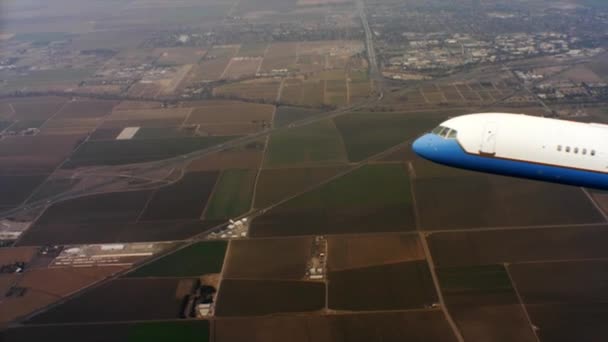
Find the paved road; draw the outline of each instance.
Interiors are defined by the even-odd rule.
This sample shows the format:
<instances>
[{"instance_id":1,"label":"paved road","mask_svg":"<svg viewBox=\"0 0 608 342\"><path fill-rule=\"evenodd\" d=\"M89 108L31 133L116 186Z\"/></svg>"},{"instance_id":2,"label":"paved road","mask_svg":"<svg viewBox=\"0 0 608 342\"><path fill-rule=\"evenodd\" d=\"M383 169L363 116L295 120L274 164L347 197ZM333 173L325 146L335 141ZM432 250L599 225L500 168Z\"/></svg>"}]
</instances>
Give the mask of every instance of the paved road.
<instances>
[{"instance_id":1,"label":"paved road","mask_svg":"<svg viewBox=\"0 0 608 342\"><path fill-rule=\"evenodd\" d=\"M378 63L374 46L373 36L373 32L370 27L368 22L367 15L365 8L364 0L357 0L357 9L364 29L365 35L365 41L366 49L369 65L369 70L370 78L374 81L374 85L376 92L380 94L380 97L382 97L384 80L382 75L378 67Z\"/></svg>"}]
</instances>

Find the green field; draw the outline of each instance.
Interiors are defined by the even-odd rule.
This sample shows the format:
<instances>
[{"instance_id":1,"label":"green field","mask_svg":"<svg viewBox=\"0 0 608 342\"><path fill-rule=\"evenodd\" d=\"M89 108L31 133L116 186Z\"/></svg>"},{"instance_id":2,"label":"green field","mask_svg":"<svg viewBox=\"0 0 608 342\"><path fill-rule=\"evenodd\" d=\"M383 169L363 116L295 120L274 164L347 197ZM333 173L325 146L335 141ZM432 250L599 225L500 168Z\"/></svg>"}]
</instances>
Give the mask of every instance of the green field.
<instances>
[{"instance_id":1,"label":"green field","mask_svg":"<svg viewBox=\"0 0 608 342\"><path fill-rule=\"evenodd\" d=\"M13 39L22 41L26 41L30 42L35 45L46 45L54 41L59 41L64 40L70 36L70 34L65 32L33 32L31 33L21 33L14 35Z\"/></svg>"},{"instance_id":2,"label":"green field","mask_svg":"<svg viewBox=\"0 0 608 342\"><path fill-rule=\"evenodd\" d=\"M233 169L223 171L217 184L205 214L206 219L216 220L232 218L247 212L250 208L251 203L253 186L255 181L256 173L254 170L240 169Z\"/></svg>"},{"instance_id":3,"label":"green field","mask_svg":"<svg viewBox=\"0 0 608 342\"><path fill-rule=\"evenodd\" d=\"M246 43L242 44L238 52L237 56L244 57L263 57L265 54L268 44L269 43L263 42L252 42L250 43Z\"/></svg>"},{"instance_id":4,"label":"green field","mask_svg":"<svg viewBox=\"0 0 608 342\"><path fill-rule=\"evenodd\" d=\"M413 229L415 225L408 174L403 165L393 164L367 165L320 187L295 198L279 206L254 220L251 231L253 236L297 235L394 231L401 231Z\"/></svg>"},{"instance_id":5,"label":"green field","mask_svg":"<svg viewBox=\"0 0 608 342\"><path fill-rule=\"evenodd\" d=\"M221 272L228 242L224 241L211 241L207 242L200 242L182 249L144 266L127 275L127 277L180 277L197 276L201 275Z\"/></svg>"},{"instance_id":6,"label":"green field","mask_svg":"<svg viewBox=\"0 0 608 342\"><path fill-rule=\"evenodd\" d=\"M354 113L336 118L335 122L338 129L341 133L348 153L348 157L350 161L359 161L381 152L391 147L409 140L421 134L437 125L445 116L438 113L382 113L371 112L367 113Z\"/></svg>"},{"instance_id":7,"label":"green field","mask_svg":"<svg viewBox=\"0 0 608 342\"><path fill-rule=\"evenodd\" d=\"M341 163L346 162L346 153L340 135L332 121L327 120L305 126L277 132L271 135L270 139L269 148L265 162L266 167L293 165L312 163Z\"/></svg>"},{"instance_id":8,"label":"green field","mask_svg":"<svg viewBox=\"0 0 608 342\"><path fill-rule=\"evenodd\" d=\"M204 342L209 341L209 322L204 320L191 320L189 321L159 322L155 322L135 323L129 330L128 342L170 341L175 342Z\"/></svg>"},{"instance_id":9,"label":"green field","mask_svg":"<svg viewBox=\"0 0 608 342\"><path fill-rule=\"evenodd\" d=\"M279 106L276 111L274 123L275 127L281 127L286 126L290 123L305 119L321 112L317 110L311 109L298 107L284 106Z\"/></svg>"},{"instance_id":10,"label":"green field","mask_svg":"<svg viewBox=\"0 0 608 342\"><path fill-rule=\"evenodd\" d=\"M406 171L402 165L367 165L334 181L324 185L289 202L288 205L300 208L318 208L372 206L380 206L403 205L411 204L408 176Z\"/></svg>"},{"instance_id":11,"label":"green field","mask_svg":"<svg viewBox=\"0 0 608 342\"><path fill-rule=\"evenodd\" d=\"M32 71L25 75L6 75L7 84L6 88L13 89L27 87L38 87L53 86L57 84L62 85L67 83L76 85L79 82L92 75L93 71L86 69L69 69L64 69L42 70Z\"/></svg>"},{"instance_id":12,"label":"green field","mask_svg":"<svg viewBox=\"0 0 608 342\"><path fill-rule=\"evenodd\" d=\"M233 138L224 136L214 136L212 137L194 137L163 139L144 139L97 141L90 141L86 143L73 154L67 166L103 165L113 165L143 162L164 159L207 148Z\"/></svg>"},{"instance_id":13,"label":"green field","mask_svg":"<svg viewBox=\"0 0 608 342\"><path fill-rule=\"evenodd\" d=\"M489 292L495 292L512 291L512 285L509 277L503 265L482 265L477 266L446 268L438 268L437 272L441 286L445 291L455 293L478 292L486 293Z\"/></svg>"}]
</instances>

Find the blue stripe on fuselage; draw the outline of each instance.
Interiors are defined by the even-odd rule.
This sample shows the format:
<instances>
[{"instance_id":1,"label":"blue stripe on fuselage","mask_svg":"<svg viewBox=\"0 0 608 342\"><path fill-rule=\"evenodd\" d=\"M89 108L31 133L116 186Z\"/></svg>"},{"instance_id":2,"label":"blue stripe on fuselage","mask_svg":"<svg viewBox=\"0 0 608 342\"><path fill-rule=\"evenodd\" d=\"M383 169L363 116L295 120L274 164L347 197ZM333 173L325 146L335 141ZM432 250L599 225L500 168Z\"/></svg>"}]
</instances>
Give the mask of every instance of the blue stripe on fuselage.
<instances>
[{"instance_id":1,"label":"blue stripe on fuselage","mask_svg":"<svg viewBox=\"0 0 608 342\"><path fill-rule=\"evenodd\" d=\"M580 170L564 167L545 165L532 162L516 161L489 156L485 156L466 153L455 139L446 139L433 134L425 134L414 142L412 149L420 156L431 161L449 166L496 174L546 181L563 184L608 190L608 174L604 173Z\"/></svg>"}]
</instances>

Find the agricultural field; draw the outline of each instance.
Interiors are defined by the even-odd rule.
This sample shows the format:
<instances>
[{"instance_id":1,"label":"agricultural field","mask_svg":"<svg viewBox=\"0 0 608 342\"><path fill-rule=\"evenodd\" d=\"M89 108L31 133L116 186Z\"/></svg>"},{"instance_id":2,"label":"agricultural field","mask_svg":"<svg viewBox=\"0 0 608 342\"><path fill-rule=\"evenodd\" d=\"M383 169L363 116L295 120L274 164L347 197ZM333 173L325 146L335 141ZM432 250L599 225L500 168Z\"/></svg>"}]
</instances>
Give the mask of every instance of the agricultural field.
<instances>
[{"instance_id":1,"label":"agricultural field","mask_svg":"<svg viewBox=\"0 0 608 342\"><path fill-rule=\"evenodd\" d=\"M349 161L359 161L381 152L391 147L410 140L418 136L423 132L431 129L447 117L447 113L439 112L397 113L362 113L356 112L335 119L336 126L342 135L348 154ZM449 113L453 115L454 111Z\"/></svg>"},{"instance_id":2,"label":"agricultural field","mask_svg":"<svg viewBox=\"0 0 608 342\"><path fill-rule=\"evenodd\" d=\"M213 92L215 96L224 97L231 97L255 100L263 100L267 102L272 102L276 101L278 96L281 85L281 80L272 78L264 79L257 78L259 79L249 80L225 84L215 88Z\"/></svg>"},{"instance_id":3,"label":"agricultural field","mask_svg":"<svg viewBox=\"0 0 608 342\"><path fill-rule=\"evenodd\" d=\"M255 198L254 207L259 208L263 208L294 195L307 190L327 180L348 169L347 166L328 166L324 167L292 168L261 169L257 183L257 189Z\"/></svg>"},{"instance_id":4,"label":"agricultural field","mask_svg":"<svg viewBox=\"0 0 608 342\"><path fill-rule=\"evenodd\" d=\"M190 64L196 64L206 55L207 51L203 49L199 48L181 47L175 47L171 48L159 48L153 54L161 56L156 60L155 64L163 66L172 66Z\"/></svg>"},{"instance_id":5,"label":"agricultural field","mask_svg":"<svg viewBox=\"0 0 608 342\"><path fill-rule=\"evenodd\" d=\"M264 164L265 168L281 166L287 166L291 167L315 164L336 164L346 162L346 155L344 145L338 131L332 121L327 120L315 123L307 126L294 128L286 131L279 131L271 135L265 162Z\"/></svg>"},{"instance_id":6,"label":"agricultural field","mask_svg":"<svg viewBox=\"0 0 608 342\"><path fill-rule=\"evenodd\" d=\"M250 209L256 175L256 170L238 169L223 170L216 185L204 215L205 218L211 220L226 220L240 215L246 212Z\"/></svg>"},{"instance_id":7,"label":"agricultural field","mask_svg":"<svg viewBox=\"0 0 608 342\"><path fill-rule=\"evenodd\" d=\"M0 101L2 105L3 117L7 119L21 120L25 121L30 120L38 120L45 121L55 114L66 104L66 99L58 97L38 97L34 98L29 98L25 99L21 98L11 98Z\"/></svg>"},{"instance_id":8,"label":"agricultural field","mask_svg":"<svg viewBox=\"0 0 608 342\"><path fill-rule=\"evenodd\" d=\"M52 172L58 166L62 163L83 140L85 136L79 135L38 135L34 136L11 136L0 140L0 168L4 174L43 174Z\"/></svg>"},{"instance_id":9,"label":"agricultural field","mask_svg":"<svg viewBox=\"0 0 608 342\"><path fill-rule=\"evenodd\" d=\"M251 235L256 237L269 236L286 236L316 234L334 234L376 232L394 232L410 230L415 228L413 208L407 172L402 165L367 165L320 187L288 201L258 217L252 222Z\"/></svg>"},{"instance_id":10,"label":"agricultural field","mask_svg":"<svg viewBox=\"0 0 608 342\"><path fill-rule=\"evenodd\" d=\"M224 241L211 241L207 242L200 242L181 249L176 252L161 258L140 268L128 274L127 277L194 277L206 274L218 273L221 272L228 243Z\"/></svg>"},{"instance_id":11,"label":"agricultural field","mask_svg":"<svg viewBox=\"0 0 608 342\"><path fill-rule=\"evenodd\" d=\"M438 268L437 272L447 305L455 320L460 327L464 338L471 341L537 341L532 328L527 320L522 306L518 301L517 297L507 271L503 265L485 265L478 266L447 268ZM484 329L479 329L479 324L483 324Z\"/></svg>"},{"instance_id":12,"label":"agricultural field","mask_svg":"<svg viewBox=\"0 0 608 342\"><path fill-rule=\"evenodd\" d=\"M313 237L297 237L299 238L276 239L265 239L235 240L231 242L230 251L224 272L224 278L231 279L255 279L276 280L280 279L287 280L299 280L303 279L307 270L307 262L311 255L313 241Z\"/></svg>"},{"instance_id":13,"label":"agricultural field","mask_svg":"<svg viewBox=\"0 0 608 342\"><path fill-rule=\"evenodd\" d=\"M342 236L330 236L328 239L328 270L335 271L362 268L380 265L404 263L415 261L420 261L425 259L421 244L417 235L409 234L398 235L393 234L389 235ZM382 245L382 249L377 247Z\"/></svg>"},{"instance_id":14,"label":"agricultural field","mask_svg":"<svg viewBox=\"0 0 608 342\"><path fill-rule=\"evenodd\" d=\"M439 230L481 227L495 227L564 224L599 223L604 221L602 216L579 188L478 173L447 168L418 159L414 164L415 175L414 190L422 228L429 230ZM461 200L463 192L467 194L466 201Z\"/></svg>"},{"instance_id":15,"label":"agricultural field","mask_svg":"<svg viewBox=\"0 0 608 342\"><path fill-rule=\"evenodd\" d=\"M221 77L223 79L233 80L238 79L248 78L256 76L259 69L263 60L263 57L233 57L228 64Z\"/></svg>"},{"instance_id":16,"label":"agricultural field","mask_svg":"<svg viewBox=\"0 0 608 342\"><path fill-rule=\"evenodd\" d=\"M19 287L27 288L25 295L5 298L2 304L3 309L0 313L0 322L6 322L55 302L73 293L82 288L90 285L124 269L124 266L106 266L99 268L33 268L25 271L20 278L16 279L15 285Z\"/></svg>"},{"instance_id":17,"label":"agricultural field","mask_svg":"<svg viewBox=\"0 0 608 342\"><path fill-rule=\"evenodd\" d=\"M297 59L297 43L289 42L280 42L278 43L272 43L268 48L265 54L264 60L260 69L261 72L272 72L273 70L292 69Z\"/></svg>"},{"instance_id":18,"label":"agricultural field","mask_svg":"<svg viewBox=\"0 0 608 342\"><path fill-rule=\"evenodd\" d=\"M193 286L195 279L181 278L159 278L155 279L135 278L123 278L114 280L74 298L64 303L30 319L27 323L37 324L44 323L95 322L108 322L138 320L154 320L179 318L183 298L189 293L179 293L183 289L188 290L188 285Z\"/></svg>"},{"instance_id":19,"label":"agricultural field","mask_svg":"<svg viewBox=\"0 0 608 342\"><path fill-rule=\"evenodd\" d=\"M304 81L300 79L286 79L284 83L279 101L284 104L314 107L318 107L325 104L325 80L314 80Z\"/></svg>"},{"instance_id":20,"label":"agricultural field","mask_svg":"<svg viewBox=\"0 0 608 342\"><path fill-rule=\"evenodd\" d=\"M411 309L428 307L437 301L437 297L427 262L423 260L397 263L388 263L383 265L333 271L329 271L329 289L328 295L330 308L336 310L363 311Z\"/></svg>"},{"instance_id":21,"label":"agricultural field","mask_svg":"<svg viewBox=\"0 0 608 342\"><path fill-rule=\"evenodd\" d=\"M147 203L145 208L138 219L142 221L159 220L194 219L201 217L205 207L216 183L218 176L218 172L208 171L202 171L187 173L177 182L167 186L157 189ZM179 201L175 201L178 197Z\"/></svg>"},{"instance_id":22,"label":"agricultural field","mask_svg":"<svg viewBox=\"0 0 608 342\"><path fill-rule=\"evenodd\" d=\"M92 336L105 341L116 341L141 342L153 340L184 342L209 342L209 321L203 320L183 320L181 321L149 322L131 323L119 323L70 325L26 326L17 327L5 331L1 337L8 342L21 342L46 339L56 341L81 341Z\"/></svg>"},{"instance_id":23,"label":"agricultural field","mask_svg":"<svg viewBox=\"0 0 608 342\"><path fill-rule=\"evenodd\" d=\"M274 123L275 127L283 127L295 122L312 117L313 116L321 112L318 110L312 109L299 107L285 106L278 106L275 115L275 119Z\"/></svg>"},{"instance_id":24,"label":"agricultural field","mask_svg":"<svg viewBox=\"0 0 608 342\"><path fill-rule=\"evenodd\" d=\"M54 116L53 119L94 119L101 118L110 114L118 102L114 101L94 100L77 99L66 103Z\"/></svg>"},{"instance_id":25,"label":"agricultural field","mask_svg":"<svg viewBox=\"0 0 608 342\"><path fill-rule=\"evenodd\" d=\"M242 342L285 341L304 342L312 340L319 341L409 341L448 342L457 341L442 312L437 310L397 312L342 314L324 316L314 315L290 315L238 318L218 318L215 322L215 336L217 342Z\"/></svg>"},{"instance_id":26,"label":"agricultural field","mask_svg":"<svg viewBox=\"0 0 608 342\"><path fill-rule=\"evenodd\" d=\"M279 280L241 280L223 279L221 286L221 290L217 298L216 315L220 317L229 316L251 316L295 312L320 311L325 305L325 284L318 282Z\"/></svg>"},{"instance_id":27,"label":"agricultural field","mask_svg":"<svg viewBox=\"0 0 608 342\"><path fill-rule=\"evenodd\" d=\"M260 142L255 142L243 147L237 147L206 155L198 159L192 161L188 166L187 170L191 172L231 169L257 169L262 161L264 143Z\"/></svg>"},{"instance_id":28,"label":"agricultural field","mask_svg":"<svg viewBox=\"0 0 608 342\"><path fill-rule=\"evenodd\" d=\"M121 192L93 195L68 200L56 203L46 210L42 216L37 220L37 224L43 225L56 224L77 224L92 223L115 222L125 222L134 221L138 216L150 198L151 191L145 190L146 191Z\"/></svg>"},{"instance_id":29,"label":"agricultural field","mask_svg":"<svg viewBox=\"0 0 608 342\"><path fill-rule=\"evenodd\" d=\"M576 259L592 259L608 257L608 253L604 248L608 242L608 226L603 225L595 226L539 228L535 229L515 229L491 231L434 233L430 235L428 240L436 265L442 267L460 267L470 265L481 265L503 263L515 263L535 261L546 261Z\"/></svg>"},{"instance_id":30,"label":"agricultural field","mask_svg":"<svg viewBox=\"0 0 608 342\"><path fill-rule=\"evenodd\" d=\"M234 101L223 101L206 101L196 105L196 106L184 123L186 125L199 125L197 130L199 134L212 135L242 135L257 132L271 125L275 107L271 105L250 103Z\"/></svg>"},{"instance_id":31,"label":"agricultural field","mask_svg":"<svg viewBox=\"0 0 608 342\"><path fill-rule=\"evenodd\" d=\"M194 137L163 139L142 139L103 141L89 141L82 145L70 158L65 167L73 167L97 165L115 165L137 163L164 159L173 157L210 147L228 140L232 137L224 136L213 136L211 137Z\"/></svg>"},{"instance_id":32,"label":"agricultural field","mask_svg":"<svg viewBox=\"0 0 608 342\"><path fill-rule=\"evenodd\" d=\"M44 174L39 174L37 175L8 175L6 176L0 175L0 189L2 189L2 193L0 195L0 207L9 207L16 206L22 203L44 182L48 175Z\"/></svg>"}]
</instances>

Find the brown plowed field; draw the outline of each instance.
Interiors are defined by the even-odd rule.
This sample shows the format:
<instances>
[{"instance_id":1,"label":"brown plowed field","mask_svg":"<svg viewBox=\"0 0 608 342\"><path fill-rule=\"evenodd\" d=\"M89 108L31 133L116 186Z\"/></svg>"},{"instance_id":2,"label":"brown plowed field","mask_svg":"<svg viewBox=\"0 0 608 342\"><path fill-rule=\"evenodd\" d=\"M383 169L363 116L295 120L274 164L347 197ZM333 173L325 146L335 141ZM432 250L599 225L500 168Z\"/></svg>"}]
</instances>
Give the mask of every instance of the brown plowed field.
<instances>
[{"instance_id":1,"label":"brown plowed field","mask_svg":"<svg viewBox=\"0 0 608 342\"><path fill-rule=\"evenodd\" d=\"M259 175L255 203L255 207L262 208L303 191L328 179L347 169L346 166L328 167L296 168L267 169L263 169Z\"/></svg>"},{"instance_id":2,"label":"brown plowed field","mask_svg":"<svg viewBox=\"0 0 608 342\"><path fill-rule=\"evenodd\" d=\"M509 262L515 263L519 262L595 258L608 258L608 226L592 226L588 227L565 227L541 229L514 229L494 231L439 233L431 234L428 240L436 265L442 267L474 265L482 265Z\"/></svg>"},{"instance_id":3,"label":"brown plowed field","mask_svg":"<svg viewBox=\"0 0 608 342\"><path fill-rule=\"evenodd\" d=\"M72 118L96 118L105 116L110 114L112 110L118 103L117 101L96 100L82 99L84 100L71 101L66 104L55 116L54 118L61 118L65 119Z\"/></svg>"},{"instance_id":4,"label":"brown plowed field","mask_svg":"<svg viewBox=\"0 0 608 342\"><path fill-rule=\"evenodd\" d=\"M306 237L302 238L272 239L236 240L231 242L230 250L224 272L224 278L273 279L302 279L307 269L307 262L312 250L312 237Z\"/></svg>"},{"instance_id":5,"label":"brown plowed field","mask_svg":"<svg viewBox=\"0 0 608 342\"><path fill-rule=\"evenodd\" d=\"M215 171L188 172L182 179L175 183L157 190L148 203L143 213L140 218L142 221L157 220L194 219L201 217L210 195L216 183L219 172Z\"/></svg>"},{"instance_id":6,"label":"brown plowed field","mask_svg":"<svg viewBox=\"0 0 608 342\"><path fill-rule=\"evenodd\" d=\"M426 261L413 261L339 271L329 271L329 291L328 296L330 309L338 310L353 310L358 311L411 309L428 307L437 301L436 293Z\"/></svg>"},{"instance_id":7,"label":"brown plowed field","mask_svg":"<svg viewBox=\"0 0 608 342\"><path fill-rule=\"evenodd\" d=\"M112 281L74 298L61 305L44 312L28 321L28 323L53 323L111 321L140 320L154 320L179 318L183 297L177 292L182 282L191 282L191 279L173 278L152 279L138 278L124 278Z\"/></svg>"},{"instance_id":8,"label":"brown plowed field","mask_svg":"<svg viewBox=\"0 0 608 342\"><path fill-rule=\"evenodd\" d=\"M321 310L325 305L325 284L320 282L286 281L242 280L234 280L226 279L222 281L216 305L216 316L247 316L266 315L280 313L314 311Z\"/></svg>"},{"instance_id":9,"label":"brown plowed field","mask_svg":"<svg viewBox=\"0 0 608 342\"><path fill-rule=\"evenodd\" d=\"M432 165L425 161L417 160L414 165L416 176L414 183L415 195L421 226L426 230L460 229L486 227L543 225L589 223L605 222L603 217L579 188L478 173L458 171L438 165Z\"/></svg>"},{"instance_id":10,"label":"brown plowed field","mask_svg":"<svg viewBox=\"0 0 608 342\"><path fill-rule=\"evenodd\" d=\"M332 236L328 238L328 266L330 270L335 271L356 268L362 268L371 266L421 260L425 258L418 236L413 234L405 235L392 235L340 236Z\"/></svg>"},{"instance_id":11,"label":"brown plowed field","mask_svg":"<svg viewBox=\"0 0 608 342\"><path fill-rule=\"evenodd\" d=\"M443 313L439 310L427 311L393 312L368 314L320 315L301 315L236 318L220 318L215 321L215 342L277 342L281 341L304 342L314 341L319 342L330 342L337 341L360 342L380 341L385 342L420 341L431 342L452 342L457 341Z\"/></svg>"}]
</instances>

